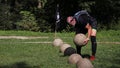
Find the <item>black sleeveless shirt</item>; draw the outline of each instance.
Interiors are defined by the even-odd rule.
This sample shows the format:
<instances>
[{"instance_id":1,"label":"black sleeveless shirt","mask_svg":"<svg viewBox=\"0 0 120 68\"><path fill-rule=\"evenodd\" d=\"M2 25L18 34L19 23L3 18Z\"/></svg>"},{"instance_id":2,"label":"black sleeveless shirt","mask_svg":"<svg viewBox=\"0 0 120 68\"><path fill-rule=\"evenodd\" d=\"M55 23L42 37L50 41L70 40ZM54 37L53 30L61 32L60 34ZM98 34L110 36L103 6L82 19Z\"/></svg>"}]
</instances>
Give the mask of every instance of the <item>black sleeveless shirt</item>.
<instances>
[{"instance_id":1,"label":"black sleeveless shirt","mask_svg":"<svg viewBox=\"0 0 120 68\"><path fill-rule=\"evenodd\" d=\"M89 22L89 17L85 14L83 14L79 16L79 19L76 19L76 17L74 17L76 21L75 28L76 34L81 33L86 34L88 30L86 27L86 26Z\"/></svg>"}]
</instances>

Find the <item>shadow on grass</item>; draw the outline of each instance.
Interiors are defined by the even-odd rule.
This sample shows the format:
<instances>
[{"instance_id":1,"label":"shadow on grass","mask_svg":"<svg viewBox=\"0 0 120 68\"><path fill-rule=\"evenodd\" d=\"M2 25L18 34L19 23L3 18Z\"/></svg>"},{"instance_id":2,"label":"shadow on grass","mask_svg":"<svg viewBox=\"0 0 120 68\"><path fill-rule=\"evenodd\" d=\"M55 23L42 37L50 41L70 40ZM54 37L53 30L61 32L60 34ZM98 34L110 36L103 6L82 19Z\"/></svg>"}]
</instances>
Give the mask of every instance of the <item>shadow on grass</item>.
<instances>
[{"instance_id":1,"label":"shadow on grass","mask_svg":"<svg viewBox=\"0 0 120 68\"><path fill-rule=\"evenodd\" d=\"M0 66L0 68L41 68L38 66L30 66L24 62L17 62L17 63L10 65Z\"/></svg>"},{"instance_id":2,"label":"shadow on grass","mask_svg":"<svg viewBox=\"0 0 120 68\"><path fill-rule=\"evenodd\" d=\"M81 55L82 58L87 58L90 59L90 55L89 54L83 54ZM66 57L66 56L70 56L70 55L60 55L60 57ZM73 54L76 54L76 53L73 53ZM72 54L71 55L72 55Z\"/></svg>"},{"instance_id":3,"label":"shadow on grass","mask_svg":"<svg viewBox=\"0 0 120 68\"><path fill-rule=\"evenodd\" d=\"M86 58L90 59L90 55L88 54L82 54L83 59L84 58Z\"/></svg>"}]
</instances>

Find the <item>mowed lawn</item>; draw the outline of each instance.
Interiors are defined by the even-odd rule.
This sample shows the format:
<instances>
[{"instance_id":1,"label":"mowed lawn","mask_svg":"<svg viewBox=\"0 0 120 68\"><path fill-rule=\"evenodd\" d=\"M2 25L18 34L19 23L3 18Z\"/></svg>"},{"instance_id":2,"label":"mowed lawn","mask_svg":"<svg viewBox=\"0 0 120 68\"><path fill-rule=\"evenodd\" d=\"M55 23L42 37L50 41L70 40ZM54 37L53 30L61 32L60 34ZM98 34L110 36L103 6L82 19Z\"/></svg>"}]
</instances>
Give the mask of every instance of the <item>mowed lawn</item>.
<instances>
[{"instance_id":1,"label":"mowed lawn","mask_svg":"<svg viewBox=\"0 0 120 68\"><path fill-rule=\"evenodd\" d=\"M52 45L53 39L54 41L55 34L53 33L42 33L38 32L22 31L0 31L0 36L18 36L35 37L40 37L42 38L30 39L17 39L13 38L5 39L0 39L0 68L76 68L76 65L74 64L68 64L68 57L70 56L63 56L63 54L59 52L59 47L55 47ZM111 30L107 31L99 31L97 35L97 39L98 45L97 49L96 60L91 62L93 64L95 68L120 68L120 52L119 54L120 48L120 30L118 31ZM69 44L73 47L75 48L75 46L73 42L74 32L70 33L66 32L62 33L57 33L56 36L57 37L61 38L64 42ZM90 41L87 45L82 48L82 54L91 54L91 48ZM45 37L47 38L44 38Z\"/></svg>"}]
</instances>

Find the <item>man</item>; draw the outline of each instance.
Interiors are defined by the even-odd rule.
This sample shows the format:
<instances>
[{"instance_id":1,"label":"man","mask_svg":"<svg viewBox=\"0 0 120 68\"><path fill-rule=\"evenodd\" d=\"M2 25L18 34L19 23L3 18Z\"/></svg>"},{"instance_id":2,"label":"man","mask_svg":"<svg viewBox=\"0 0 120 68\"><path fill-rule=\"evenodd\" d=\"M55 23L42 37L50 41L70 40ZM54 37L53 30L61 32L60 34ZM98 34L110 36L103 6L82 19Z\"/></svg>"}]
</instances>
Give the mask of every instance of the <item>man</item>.
<instances>
[{"instance_id":1,"label":"man","mask_svg":"<svg viewBox=\"0 0 120 68\"><path fill-rule=\"evenodd\" d=\"M81 33L85 34L88 33L87 36L86 40L84 40L85 44L86 42L86 45L91 38L92 52L92 57L91 55L90 60L95 60L95 56L97 47L96 39L97 25L97 20L96 22L95 18L91 17L86 10L82 10L80 11L74 14L76 15L67 17L67 21L70 25L74 26L76 33L76 34ZM81 55L81 47L76 45L77 53Z\"/></svg>"}]
</instances>

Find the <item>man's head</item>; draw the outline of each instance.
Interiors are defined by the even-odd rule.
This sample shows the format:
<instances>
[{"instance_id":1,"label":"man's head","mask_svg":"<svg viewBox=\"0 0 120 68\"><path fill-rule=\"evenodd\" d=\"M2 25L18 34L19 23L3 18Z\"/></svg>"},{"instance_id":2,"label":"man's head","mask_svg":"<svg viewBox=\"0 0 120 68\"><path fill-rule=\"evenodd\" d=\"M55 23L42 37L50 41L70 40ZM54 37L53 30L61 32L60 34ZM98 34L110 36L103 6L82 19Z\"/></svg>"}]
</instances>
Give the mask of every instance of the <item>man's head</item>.
<instances>
[{"instance_id":1,"label":"man's head","mask_svg":"<svg viewBox=\"0 0 120 68\"><path fill-rule=\"evenodd\" d=\"M71 16L69 16L68 18L67 16L67 21L70 25L75 26L76 22L75 18Z\"/></svg>"}]
</instances>

